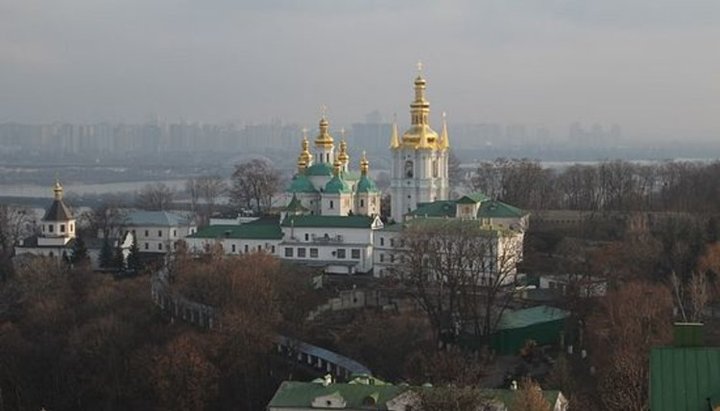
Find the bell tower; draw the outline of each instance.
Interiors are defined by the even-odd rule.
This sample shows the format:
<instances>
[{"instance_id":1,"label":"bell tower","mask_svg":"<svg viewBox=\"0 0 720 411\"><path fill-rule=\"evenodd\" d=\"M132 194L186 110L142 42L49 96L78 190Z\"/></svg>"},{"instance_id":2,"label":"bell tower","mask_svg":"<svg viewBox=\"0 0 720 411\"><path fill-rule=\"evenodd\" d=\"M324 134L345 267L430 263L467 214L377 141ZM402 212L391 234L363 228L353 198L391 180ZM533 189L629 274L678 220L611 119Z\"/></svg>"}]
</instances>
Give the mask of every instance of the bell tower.
<instances>
[{"instance_id":1,"label":"bell tower","mask_svg":"<svg viewBox=\"0 0 720 411\"><path fill-rule=\"evenodd\" d=\"M408 130L399 138L397 130L397 121L393 125L390 145L392 161L391 186L391 218L397 222L402 222L405 214L417 208L419 203L447 200L449 191L448 180L448 151L450 147L444 115L442 134L440 135L431 128L429 123L430 105L425 96L425 92L427 83L422 74L422 65L418 63L418 75L414 81L414 99L410 105L411 124Z\"/></svg>"}]
</instances>

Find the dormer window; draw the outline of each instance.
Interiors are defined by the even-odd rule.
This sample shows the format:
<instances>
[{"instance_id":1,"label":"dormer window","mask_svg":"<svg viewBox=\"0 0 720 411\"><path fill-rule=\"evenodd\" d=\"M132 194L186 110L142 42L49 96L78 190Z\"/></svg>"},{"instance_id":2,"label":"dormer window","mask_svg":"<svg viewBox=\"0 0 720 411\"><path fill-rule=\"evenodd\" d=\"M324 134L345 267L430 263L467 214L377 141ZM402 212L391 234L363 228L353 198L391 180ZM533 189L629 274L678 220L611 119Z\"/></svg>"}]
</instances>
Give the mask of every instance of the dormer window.
<instances>
[{"instance_id":1,"label":"dormer window","mask_svg":"<svg viewBox=\"0 0 720 411\"><path fill-rule=\"evenodd\" d=\"M53 233L54 231L54 226L51 224L49 224L48 227L48 231L49 233Z\"/></svg>"},{"instance_id":2,"label":"dormer window","mask_svg":"<svg viewBox=\"0 0 720 411\"><path fill-rule=\"evenodd\" d=\"M61 233L65 233L65 228L66 230L65 224L60 224L60 231Z\"/></svg>"}]
</instances>

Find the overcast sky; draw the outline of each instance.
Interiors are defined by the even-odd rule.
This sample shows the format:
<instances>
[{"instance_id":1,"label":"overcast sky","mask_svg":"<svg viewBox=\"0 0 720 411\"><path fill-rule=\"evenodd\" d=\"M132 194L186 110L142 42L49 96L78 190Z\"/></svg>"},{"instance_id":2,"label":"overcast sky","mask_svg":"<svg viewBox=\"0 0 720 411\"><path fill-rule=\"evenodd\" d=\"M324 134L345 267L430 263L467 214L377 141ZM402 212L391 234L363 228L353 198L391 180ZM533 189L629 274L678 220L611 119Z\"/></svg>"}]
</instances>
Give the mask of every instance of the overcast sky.
<instances>
[{"instance_id":1,"label":"overcast sky","mask_svg":"<svg viewBox=\"0 0 720 411\"><path fill-rule=\"evenodd\" d=\"M720 0L469 0L465 1L381 0L0 0L0 121L49 122L142 121L153 113L166 120L262 122L275 117L314 126L322 104L328 105L331 122L349 124L376 109L389 119L395 111L405 124L417 59L423 61L434 123L445 110L451 122L519 122L565 128L574 121L622 124L627 134L664 135L675 133L708 137L720 130Z\"/></svg>"}]
</instances>

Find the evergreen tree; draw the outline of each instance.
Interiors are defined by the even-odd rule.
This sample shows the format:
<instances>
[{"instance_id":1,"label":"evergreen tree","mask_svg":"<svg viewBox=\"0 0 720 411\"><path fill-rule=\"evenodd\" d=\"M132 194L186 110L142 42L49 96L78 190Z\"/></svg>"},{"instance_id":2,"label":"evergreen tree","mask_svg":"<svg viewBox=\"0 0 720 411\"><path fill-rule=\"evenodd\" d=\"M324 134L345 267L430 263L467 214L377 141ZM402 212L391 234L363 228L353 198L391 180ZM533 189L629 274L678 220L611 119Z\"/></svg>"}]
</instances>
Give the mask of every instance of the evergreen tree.
<instances>
[{"instance_id":1,"label":"evergreen tree","mask_svg":"<svg viewBox=\"0 0 720 411\"><path fill-rule=\"evenodd\" d=\"M121 271L125 269L125 260L122 249L119 245L115 250L113 257L113 267L116 268Z\"/></svg>"},{"instance_id":2,"label":"evergreen tree","mask_svg":"<svg viewBox=\"0 0 720 411\"><path fill-rule=\"evenodd\" d=\"M140 251L137 245L137 242L134 235L133 237L127 260L127 266L129 270L139 271L142 267L142 263L140 259L139 253Z\"/></svg>"},{"instance_id":3,"label":"evergreen tree","mask_svg":"<svg viewBox=\"0 0 720 411\"><path fill-rule=\"evenodd\" d=\"M110 268L113 264L113 251L112 247L108 238L106 237L103 242L99 257L99 263L100 267L105 268Z\"/></svg>"},{"instance_id":4,"label":"evergreen tree","mask_svg":"<svg viewBox=\"0 0 720 411\"><path fill-rule=\"evenodd\" d=\"M73 264L79 264L88 263L89 261L88 251L86 246L84 242L81 237L76 237L75 242L72 249L72 253L69 261Z\"/></svg>"}]
</instances>

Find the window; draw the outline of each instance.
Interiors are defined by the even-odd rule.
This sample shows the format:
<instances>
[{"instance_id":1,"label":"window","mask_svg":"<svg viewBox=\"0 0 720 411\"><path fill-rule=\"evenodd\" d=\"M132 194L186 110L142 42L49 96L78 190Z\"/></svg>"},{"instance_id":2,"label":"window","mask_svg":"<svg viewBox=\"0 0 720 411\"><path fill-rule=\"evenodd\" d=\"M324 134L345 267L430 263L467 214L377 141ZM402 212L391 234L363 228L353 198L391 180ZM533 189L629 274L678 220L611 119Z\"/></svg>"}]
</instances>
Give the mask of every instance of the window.
<instances>
[{"instance_id":1,"label":"window","mask_svg":"<svg viewBox=\"0 0 720 411\"><path fill-rule=\"evenodd\" d=\"M383 246L384 246L384 237L380 237L380 245Z\"/></svg>"},{"instance_id":2,"label":"window","mask_svg":"<svg viewBox=\"0 0 720 411\"><path fill-rule=\"evenodd\" d=\"M358 249L352 249L351 252L351 258L354 259L360 259L360 250Z\"/></svg>"},{"instance_id":3,"label":"window","mask_svg":"<svg viewBox=\"0 0 720 411\"><path fill-rule=\"evenodd\" d=\"M162 237L162 230L158 230L158 237Z\"/></svg>"},{"instance_id":4,"label":"window","mask_svg":"<svg viewBox=\"0 0 720 411\"><path fill-rule=\"evenodd\" d=\"M65 232L65 224L60 224L60 232L63 233Z\"/></svg>"},{"instance_id":5,"label":"window","mask_svg":"<svg viewBox=\"0 0 720 411\"><path fill-rule=\"evenodd\" d=\"M344 249L337 249L336 253L336 257L339 259L345 259L346 257L346 250Z\"/></svg>"},{"instance_id":6,"label":"window","mask_svg":"<svg viewBox=\"0 0 720 411\"><path fill-rule=\"evenodd\" d=\"M306 256L306 249L304 248L298 248L297 251L297 257L300 258L305 258Z\"/></svg>"},{"instance_id":7,"label":"window","mask_svg":"<svg viewBox=\"0 0 720 411\"><path fill-rule=\"evenodd\" d=\"M54 230L54 226L52 225L48 225L48 230L51 234Z\"/></svg>"},{"instance_id":8,"label":"window","mask_svg":"<svg viewBox=\"0 0 720 411\"><path fill-rule=\"evenodd\" d=\"M172 235L173 237L177 237L177 230L175 229L173 229L173 233Z\"/></svg>"},{"instance_id":9,"label":"window","mask_svg":"<svg viewBox=\"0 0 720 411\"><path fill-rule=\"evenodd\" d=\"M365 206L364 201L364 199L360 199L360 207L364 207Z\"/></svg>"},{"instance_id":10,"label":"window","mask_svg":"<svg viewBox=\"0 0 720 411\"><path fill-rule=\"evenodd\" d=\"M46 228L45 225L42 225L42 232L45 232Z\"/></svg>"},{"instance_id":11,"label":"window","mask_svg":"<svg viewBox=\"0 0 720 411\"><path fill-rule=\"evenodd\" d=\"M394 239L391 238L390 241L390 246L393 247L394 247Z\"/></svg>"},{"instance_id":12,"label":"window","mask_svg":"<svg viewBox=\"0 0 720 411\"><path fill-rule=\"evenodd\" d=\"M286 247L284 253L285 253L285 257L293 257L293 248L290 247Z\"/></svg>"},{"instance_id":13,"label":"window","mask_svg":"<svg viewBox=\"0 0 720 411\"><path fill-rule=\"evenodd\" d=\"M413 178L414 173L413 172L413 162L408 160L408 161L405 162L405 174L406 178Z\"/></svg>"},{"instance_id":14,"label":"window","mask_svg":"<svg viewBox=\"0 0 720 411\"><path fill-rule=\"evenodd\" d=\"M232 253L235 253L236 251L236 245L234 244L231 245Z\"/></svg>"},{"instance_id":15,"label":"window","mask_svg":"<svg viewBox=\"0 0 720 411\"><path fill-rule=\"evenodd\" d=\"M74 224L71 223L69 226L69 231L72 233L74 230Z\"/></svg>"},{"instance_id":16,"label":"window","mask_svg":"<svg viewBox=\"0 0 720 411\"><path fill-rule=\"evenodd\" d=\"M258 246L257 249L258 247L258 252L262 251L262 245L258 245Z\"/></svg>"},{"instance_id":17,"label":"window","mask_svg":"<svg viewBox=\"0 0 720 411\"><path fill-rule=\"evenodd\" d=\"M275 245L271 246L271 251L274 255L275 251L275 246L273 246Z\"/></svg>"},{"instance_id":18,"label":"window","mask_svg":"<svg viewBox=\"0 0 720 411\"><path fill-rule=\"evenodd\" d=\"M334 208L334 202L333 200L329 200L329 208L332 209Z\"/></svg>"},{"instance_id":19,"label":"window","mask_svg":"<svg viewBox=\"0 0 720 411\"><path fill-rule=\"evenodd\" d=\"M144 244L144 248L145 250L149 250L149 243L145 242Z\"/></svg>"},{"instance_id":20,"label":"window","mask_svg":"<svg viewBox=\"0 0 720 411\"><path fill-rule=\"evenodd\" d=\"M390 262L393 263L394 263L394 254L391 254L390 257Z\"/></svg>"},{"instance_id":21,"label":"window","mask_svg":"<svg viewBox=\"0 0 720 411\"><path fill-rule=\"evenodd\" d=\"M380 256L380 262L384 262L384 254L381 253Z\"/></svg>"},{"instance_id":22,"label":"window","mask_svg":"<svg viewBox=\"0 0 720 411\"><path fill-rule=\"evenodd\" d=\"M316 248L310 248L309 250L311 259L312 258L318 258L318 249Z\"/></svg>"},{"instance_id":23,"label":"window","mask_svg":"<svg viewBox=\"0 0 720 411\"><path fill-rule=\"evenodd\" d=\"M248 253L249 249L248 251L248 246L246 243L244 246L244 253Z\"/></svg>"},{"instance_id":24,"label":"window","mask_svg":"<svg viewBox=\"0 0 720 411\"><path fill-rule=\"evenodd\" d=\"M158 250L162 250L163 248L162 243L158 243Z\"/></svg>"},{"instance_id":25,"label":"window","mask_svg":"<svg viewBox=\"0 0 720 411\"><path fill-rule=\"evenodd\" d=\"M305 241L309 241L309 234L307 233L303 236L305 237Z\"/></svg>"},{"instance_id":26,"label":"window","mask_svg":"<svg viewBox=\"0 0 720 411\"><path fill-rule=\"evenodd\" d=\"M144 236L147 237L149 237L149 231L147 230L144 231Z\"/></svg>"}]
</instances>

